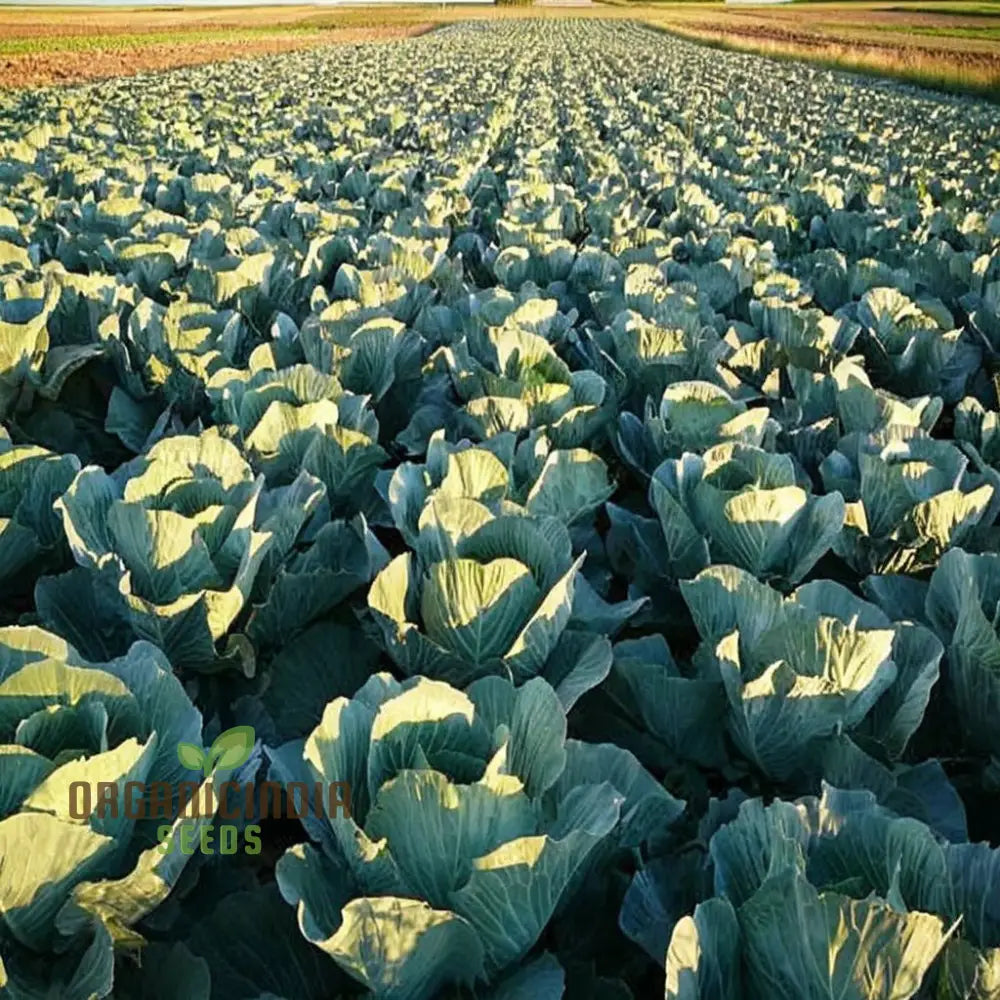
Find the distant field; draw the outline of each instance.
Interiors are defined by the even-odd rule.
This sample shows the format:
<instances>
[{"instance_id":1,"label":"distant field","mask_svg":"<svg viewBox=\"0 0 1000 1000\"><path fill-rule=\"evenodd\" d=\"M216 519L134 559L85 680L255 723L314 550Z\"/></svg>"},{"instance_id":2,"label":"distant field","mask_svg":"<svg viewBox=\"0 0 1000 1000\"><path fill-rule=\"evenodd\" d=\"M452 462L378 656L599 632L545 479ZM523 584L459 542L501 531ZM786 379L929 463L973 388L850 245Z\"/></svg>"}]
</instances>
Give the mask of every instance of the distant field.
<instances>
[{"instance_id":1,"label":"distant field","mask_svg":"<svg viewBox=\"0 0 1000 1000\"><path fill-rule=\"evenodd\" d=\"M385 25L374 28L344 28L315 33L268 31L259 33L236 31L220 36L209 33L187 32L95 38L76 37L70 43L46 44L0 52L0 87L24 87L74 83L203 64L275 54L330 44L387 40L421 33L434 27L428 23L399 26Z\"/></svg>"},{"instance_id":2,"label":"distant field","mask_svg":"<svg viewBox=\"0 0 1000 1000\"><path fill-rule=\"evenodd\" d=\"M80 81L295 50L329 44L386 39L421 33L432 28L426 7L345 8L332 11L311 6L288 7L174 8L139 10L132 8L0 8L0 86L33 86ZM440 10L434 9L434 17L440 21Z\"/></svg>"},{"instance_id":3,"label":"distant field","mask_svg":"<svg viewBox=\"0 0 1000 1000\"><path fill-rule=\"evenodd\" d=\"M536 6L422 5L243 7L160 8L0 7L0 86L33 86L77 81L346 42L386 39L425 32L438 25L459 20L533 16L626 18L644 21L678 35L716 45L892 77L931 86L1000 97L1000 4L978 2L902 3L796 3L775 7L692 2L607 2L574 7L564 0Z\"/></svg>"},{"instance_id":4,"label":"distant field","mask_svg":"<svg viewBox=\"0 0 1000 1000\"><path fill-rule=\"evenodd\" d=\"M467 19L584 16L648 19L662 16L663 7L650 5L609 6L570 0L559 0L536 7L465 3L355 6L204 7L141 9L125 7L0 7L0 86L33 86L97 78L345 42L385 39L422 33L438 25Z\"/></svg>"},{"instance_id":5,"label":"distant field","mask_svg":"<svg viewBox=\"0 0 1000 1000\"><path fill-rule=\"evenodd\" d=\"M798 3L776 7L705 5L672 5L661 7L661 17L650 19L660 27L679 35L733 49L752 51L779 57L805 59L830 66L891 77L933 87L976 93L996 99L1000 97L1000 4L938 3L934 4Z\"/></svg>"}]
</instances>

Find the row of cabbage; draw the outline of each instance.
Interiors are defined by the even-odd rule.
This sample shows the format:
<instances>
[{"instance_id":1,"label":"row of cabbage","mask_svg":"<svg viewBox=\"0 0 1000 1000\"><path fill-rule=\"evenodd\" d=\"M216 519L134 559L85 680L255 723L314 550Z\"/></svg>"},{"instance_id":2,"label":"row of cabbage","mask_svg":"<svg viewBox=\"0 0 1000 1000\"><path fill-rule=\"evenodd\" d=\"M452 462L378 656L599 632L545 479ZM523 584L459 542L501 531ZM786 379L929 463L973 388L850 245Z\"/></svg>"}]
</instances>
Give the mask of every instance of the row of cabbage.
<instances>
[{"instance_id":1,"label":"row of cabbage","mask_svg":"<svg viewBox=\"0 0 1000 1000\"><path fill-rule=\"evenodd\" d=\"M1000 349L1000 114L989 106L693 46L636 26L564 19L457 26L406 42L336 48L69 89L0 95L0 978L6 997L407 998L763 1000L817 997L984 1000L1000 986L1000 835L992 815L1000 780L1000 589L997 353ZM166 853L159 821L73 808L72 788L264 782L350 785L352 809L260 824L264 850L185 854L181 832L211 828L218 816L185 819L172 799ZM241 724L258 737L250 759L203 776L177 753Z\"/></svg>"}]
</instances>

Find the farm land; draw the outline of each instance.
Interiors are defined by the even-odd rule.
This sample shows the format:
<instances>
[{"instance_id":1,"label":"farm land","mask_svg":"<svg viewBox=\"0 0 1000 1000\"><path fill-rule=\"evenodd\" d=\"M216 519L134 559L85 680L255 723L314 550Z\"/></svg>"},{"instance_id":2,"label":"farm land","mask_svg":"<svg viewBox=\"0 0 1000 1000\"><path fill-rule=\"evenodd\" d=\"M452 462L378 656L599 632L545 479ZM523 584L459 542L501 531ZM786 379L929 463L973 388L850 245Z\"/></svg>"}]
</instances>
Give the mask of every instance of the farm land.
<instances>
[{"instance_id":1,"label":"farm land","mask_svg":"<svg viewBox=\"0 0 1000 1000\"><path fill-rule=\"evenodd\" d=\"M641 20L682 36L726 47L779 57L805 59L833 67L885 75L916 83L988 95L1000 94L1000 4L939 1L885 3L795 3L772 8L706 3L606 3L581 6L380 5L373 7L318 8L314 6L186 8L0 7L0 87L70 82L332 44L415 35L452 21L567 16Z\"/></svg>"}]
</instances>

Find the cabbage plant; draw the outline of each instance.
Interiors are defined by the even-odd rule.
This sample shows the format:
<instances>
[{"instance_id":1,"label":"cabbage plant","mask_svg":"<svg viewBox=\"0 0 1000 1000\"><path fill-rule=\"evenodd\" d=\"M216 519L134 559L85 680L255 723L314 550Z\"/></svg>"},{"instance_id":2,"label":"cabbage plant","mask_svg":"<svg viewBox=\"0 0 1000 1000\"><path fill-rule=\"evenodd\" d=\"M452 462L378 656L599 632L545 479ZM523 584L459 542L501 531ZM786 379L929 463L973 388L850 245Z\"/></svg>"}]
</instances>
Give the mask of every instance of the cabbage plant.
<instances>
[{"instance_id":1,"label":"cabbage plant","mask_svg":"<svg viewBox=\"0 0 1000 1000\"><path fill-rule=\"evenodd\" d=\"M0 593L25 592L40 573L49 568L59 568L67 551L61 523L52 503L69 487L80 467L79 459L72 455L57 455L43 448L27 445L13 445L8 438L0 436Z\"/></svg>"},{"instance_id":2,"label":"cabbage plant","mask_svg":"<svg viewBox=\"0 0 1000 1000\"><path fill-rule=\"evenodd\" d=\"M552 451L521 505L507 498L513 477L497 455L481 447L449 446L439 440L433 443L425 468L407 462L397 469L388 485L387 497L396 525L413 550L395 557L376 577L367 599L387 652L406 674L422 673L461 685L486 674L499 673L521 682L543 673L569 703L608 674L611 645L601 636L570 627L577 591L581 589L583 628L588 614L618 616L619 622L635 609L634 604L610 610L579 573L584 557L574 558L571 536L565 524L594 510L608 493L606 468L596 456L582 450Z\"/></svg>"},{"instance_id":3,"label":"cabbage plant","mask_svg":"<svg viewBox=\"0 0 1000 1000\"><path fill-rule=\"evenodd\" d=\"M978 526L991 524L995 516L996 493L994 484L969 468L969 458L951 443L934 439L917 428L871 435L857 433L846 436L822 463L821 472L828 490L838 489L848 499L844 528L835 545L836 551L859 573L914 573L934 566L949 548L968 544L976 535Z\"/></svg>"},{"instance_id":4,"label":"cabbage plant","mask_svg":"<svg viewBox=\"0 0 1000 1000\"><path fill-rule=\"evenodd\" d=\"M379 423L366 398L344 390L337 379L305 364L275 370L265 366L271 358L262 356L259 369L251 356L249 371L223 370L215 374L208 392L217 399L223 421L236 426L251 464L274 486L287 485L303 470L323 482L328 500L336 512L355 512L373 499L372 492L376 472L387 456L378 443Z\"/></svg>"},{"instance_id":5,"label":"cabbage plant","mask_svg":"<svg viewBox=\"0 0 1000 1000\"><path fill-rule=\"evenodd\" d=\"M1000 604L1000 556L994 553L970 554L957 547L944 554L935 569L926 592L926 616L946 646L948 658L948 688L962 725L962 736L970 743L994 756L1000 755L1000 743L993 720L1000 701L1000 683L997 672L1000 661L1000 636L997 629L997 609Z\"/></svg>"},{"instance_id":6,"label":"cabbage plant","mask_svg":"<svg viewBox=\"0 0 1000 1000\"><path fill-rule=\"evenodd\" d=\"M745 800L734 809L721 802L722 820L710 833L704 865L714 893L674 925L666 955L666 996L673 998L750 998L766 987L774 996L797 997L803 988L866 1000L873 996L921 996L924 988L936 988L935 996L985 998L997 972L997 922L986 904L997 852L988 845L970 843L964 835L950 842L925 825L884 808L868 791L850 791L824 785L821 795L766 804L760 799ZM669 904L672 889L662 871L635 880L622 919L630 927L643 906L651 913L660 903Z\"/></svg>"},{"instance_id":7,"label":"cabbage plant","mask_svg":"<svg viewBox=\"0 0 1000 1000\"><path fill-rule=\"evenodd\" d=\"M823 774L833 737L845 735L887 760L899 757L922 720L937 678L943 648L928 629L916 623L893 624L879 608L829 580L805 584L786 597L736 567L712 566L680 587L703 642L693 658L699 678L720 684L726 696L726 730L739 752L772 780L784 781L796 774ZM647 694L655 690L656 674L646 668L649 677L638 691Z\"/></svg>"},{"instance_id":8,"label":"cabbage plant","mask_svg":"<svg viewBox=\"0 0 1000 1000\"><path fill-rule=\"evenodd\" d=\"M489 337L469 338L444 349L444 356L457 394L463 405L456 423L459 430L481 441L504 431L524 432L542 428L555 447L577 447L593 439L607 419L606 387L601 377L591 370L571 371L543 336L518 328L502 327Z\"/></svg>"},{"instance_id":9,"label":"cabbage plant","mask_svg":"<svg viewBox=\"0 0 1000 1000\"><path fill-rule=\"evenodd\" d=\"M689 578L713 562L731 562L763 579L789 586L801 580L834 544L843 526L845 505L839 492L816 497L802 485L804 477L790 456L770 453L752 445L729 442L710 447L703 456L687 452L677 459L667 459L654 470L648 492L649 502L656 514L655 522L609 502L607 508L610 519L609 553L616 568L630 577L637 594L656 591L659 579L675 580Z\"/></svg>"},{"instance_id":10,"label":"cabbage plant","mask_svg":"<svg viewBox=\"0 0 1000 1000\"><path fill-rule=\"evenodd\" d=\"M100 594L103 626L157 643L176 665L210 670L227 651L217 647L247 608L259 573L282 558L323 496L323 485L302 472L290 486L268 493L234 444L213 428L199 435L167 438L154 445L148 453L110 474L96 467L85 467L57 502L69 544L80 569L53 580L42 596L50 617L84 638L96 623L74 616L73 598L80 602L75 614L95 604L87 592ZM253 672L244 644L229 650L234 662Z\"/></svg>"},{"instance_id":11,"label":"cabbage plant","mask_svg":"<svg viewBox=\"0 0 1000 1000\"><path fill-rule=\"evenodd\" d=\"M674 383L665 389L657 407L651 399L647 399L642 420L626 410L619 418L616 446L623 457L632 467L648 476L667 458L680 458L684 452L703 452L716 445L728 442L737 442L772 451L779 426L764 406L748 407L744 401L734 398L721 386L702 381L683 381Z\"/></svg>"},{"instance_id":12,"label":"cabbage plant","mask_svg":"<svg viewBox=\"0 0 1000 1000\"><path fill-rule=\"evenodd\" d=\"M883 378L889 389L910 394L929 392L941 395L948 402L956 402L963 396L967 379L979 363L979 355L974 346L963 342L961 328L957 326L951 312L939 301L928 299L912 300L896 288L878 287L866 292L857 306L857 318L865 333L863 348L872 371Z\"/></svg>"},{"instance_id":13,"label":"cabbage plant","mask_svg":"<svg viewBox=\"0 0 1000 1000\"><path fill-rule=\"evenodd\" d=\"M32 382L40 381L40 372L49 344L47 321L59 298L58 288L50 284L40 299L30 295L5 297L0 310L0 416L6 418L23 398L23 394Z\"/></svg>"},{"instance_id":14,"label":"cabbage plant","mask_svg":"<svg viewBox=\"0 0 1000 1000\"><path fill-rule=\"evenodd\" d=\"M410 1000L429 998L450 984L492 983L515 971L558 910L568 907L583 882L604 877L617 849L639 847L653 830L672 824L683 808L622 748L566 740L566 715L553 689L539 677L518 688L503 678L480 678L464 693L442 682L417 677L402 683L383 673L372 677L351 699L340 698L327 705L320 723L308 737L273 751L272 772L283 780L346 782L350 788L350 815L334 806L304 823L313 842L291 848L278 864L277 877L284 898L296 908L302 933L375 995ZM530 995L557 998L563 988L557 978Z\"/></svg>"},{"instance_id":15,"label":"cabbage plant","mask_svg":"<svg viewBox=\"0 0 1000 1000\"><path fill-rule=\"evenodd\" d=\"M90 663L63 639L35 627L0 628L0 857L0 977L11 1000L24 1000L52 992L81 1000L110 993L114 980L116 951L139 948L144 940L138 924L165 900L184 871L188 858L172 839L165 854L149 844L156 822L174 825L178 802L170 798L159 821L136 819L136 810L124 809L126 784L140 782L139 805L154 782L166 782L169 789L197 777L179 762L178 742L201 743L202 720L161 651L145 641L134 644L123 657L104 663ZM99 783L113 791L119 808L103 809ZM85 797L72 787L82 781L90 790ZM210 817L187 821L198 826Z\"/></svg>"},{"instance_id":16,"label":"cabbage plant","mask_svg":"<svg viewBox=\"0 0 1000 1000\"><path fill-rule=\"evenodd\" d=\"M740 1000L762 994L790 998L833 991L839 996L868 1000L876 996L912 997L922 995L921 982L938 980L938 996L985 997L982 987L995 975L997 925L985 904L996 853L985 844L946 843L921 823L901 818L876 803L873 794L825 786L821 796L764 805L760 798L747 801L710 838L708 859L716 893L674 926L666 958L666 997L673 998ZM944 952L943 959L929 975L936 958ZM950 991L964 981L966 991Z\"/></svg>"}]
</instances>

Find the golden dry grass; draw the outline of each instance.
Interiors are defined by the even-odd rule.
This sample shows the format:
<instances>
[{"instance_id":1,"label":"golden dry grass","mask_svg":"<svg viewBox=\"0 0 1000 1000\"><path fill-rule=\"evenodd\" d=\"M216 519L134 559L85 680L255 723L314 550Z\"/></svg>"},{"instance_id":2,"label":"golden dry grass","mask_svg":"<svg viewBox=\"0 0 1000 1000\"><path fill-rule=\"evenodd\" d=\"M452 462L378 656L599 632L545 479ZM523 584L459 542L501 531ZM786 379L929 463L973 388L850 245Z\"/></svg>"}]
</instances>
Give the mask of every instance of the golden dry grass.
<instances>
[{"instance_id":1,"label":"golden dry grass","mask_svg":"<svg viewBox=\"0 0 1000 1000\"><path fill-rule=\"evenodd\" d=\"M963 16L945 11L938 13L928 4L912 9L899 5L845 4L812 4L767 9L758 7L742 9L679 5L672 5L651 22L680 36L733 49L783 58L803 59L837 68L884 76L924 85L1000 98L1000 15Z\"/></svg>"}]
</instances>

